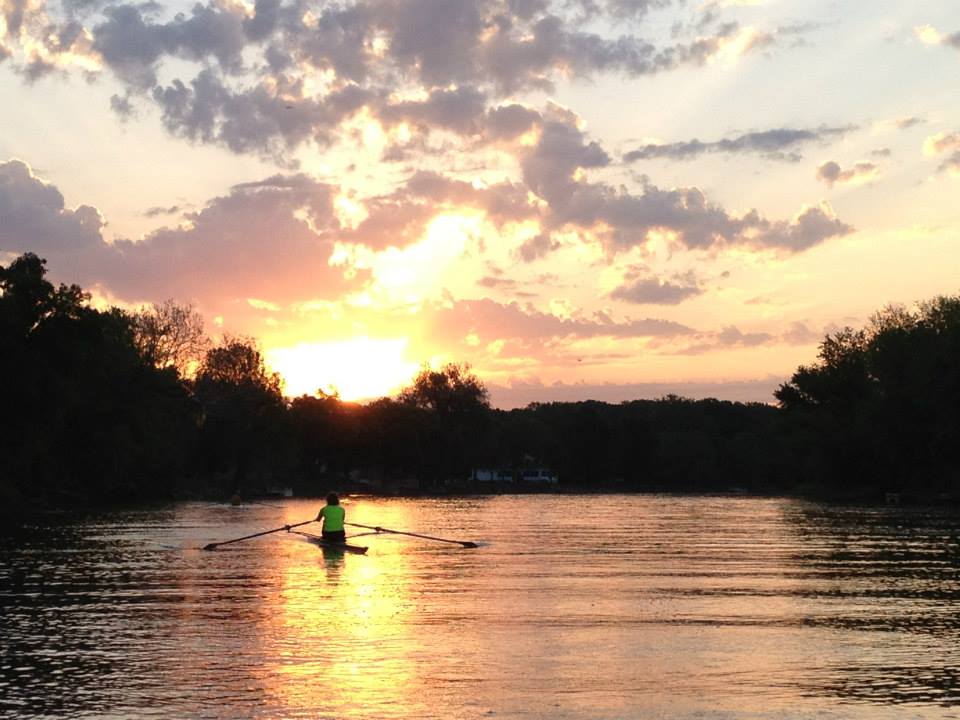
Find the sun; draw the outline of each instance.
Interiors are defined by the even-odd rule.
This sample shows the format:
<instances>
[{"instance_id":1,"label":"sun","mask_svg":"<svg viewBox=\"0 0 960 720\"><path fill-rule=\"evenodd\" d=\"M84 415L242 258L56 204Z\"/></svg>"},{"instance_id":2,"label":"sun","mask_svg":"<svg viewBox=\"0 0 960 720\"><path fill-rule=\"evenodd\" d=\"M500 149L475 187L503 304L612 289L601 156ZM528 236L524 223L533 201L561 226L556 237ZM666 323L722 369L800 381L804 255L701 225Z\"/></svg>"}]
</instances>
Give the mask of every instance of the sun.
<instances>
[{"instance_id":1,"label":"sun","mask_svg":"<svg viewBox=\"0 0 960 720\"><path fill-rule=\"evenodd\" d=\"M375 339L364 336L342 341L303 343L292 346L269 349L265 353L267 364L284 379L284 395L291 397L316 394L321 388L324 392L337 392L343 400L353 401L377 398L393 394L412 380L419 366L405 358L408 342L407 338L389 339Z\"/></svg>"}]
</instances>

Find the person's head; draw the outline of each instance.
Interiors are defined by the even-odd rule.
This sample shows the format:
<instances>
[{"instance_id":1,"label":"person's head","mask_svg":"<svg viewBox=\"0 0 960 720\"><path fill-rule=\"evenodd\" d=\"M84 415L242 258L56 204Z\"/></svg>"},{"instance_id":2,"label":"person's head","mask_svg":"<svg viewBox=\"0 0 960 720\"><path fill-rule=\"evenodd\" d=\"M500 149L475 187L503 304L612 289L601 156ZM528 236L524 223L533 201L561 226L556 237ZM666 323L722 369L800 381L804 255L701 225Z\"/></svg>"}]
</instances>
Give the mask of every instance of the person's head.
<instances>
[{"instance_id":1,"label":"person's head","mask_svg":"<svg viewBox=\"0 0 960 720\"><path fill-rule=\"evenodd\" d=\"M339 505L339 499L336 493L331 492L326 496L326 501L328 505Z\"/></svg>"}]
</instances>

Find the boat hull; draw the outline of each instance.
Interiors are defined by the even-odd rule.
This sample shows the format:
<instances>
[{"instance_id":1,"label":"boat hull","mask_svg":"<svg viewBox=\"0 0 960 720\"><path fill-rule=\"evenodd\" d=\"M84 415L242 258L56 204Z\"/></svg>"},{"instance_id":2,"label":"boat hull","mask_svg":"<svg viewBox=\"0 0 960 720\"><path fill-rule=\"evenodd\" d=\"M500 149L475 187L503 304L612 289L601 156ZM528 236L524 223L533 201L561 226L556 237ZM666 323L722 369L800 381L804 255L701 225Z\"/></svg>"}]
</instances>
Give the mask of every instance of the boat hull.
<instances>
[{"instance_id":1,"label":"boat hull","mask_svg":"<svg viewBox=\"0 0 960 720\"><path fill-rule=\"evenodd\" d=\"M325 540L323 537L311 533L301 532L294 533L303 536L310 542L324 549L334 550L359 554L365 554L368 549L367 547Z\"/></svg>"}]
</instances>

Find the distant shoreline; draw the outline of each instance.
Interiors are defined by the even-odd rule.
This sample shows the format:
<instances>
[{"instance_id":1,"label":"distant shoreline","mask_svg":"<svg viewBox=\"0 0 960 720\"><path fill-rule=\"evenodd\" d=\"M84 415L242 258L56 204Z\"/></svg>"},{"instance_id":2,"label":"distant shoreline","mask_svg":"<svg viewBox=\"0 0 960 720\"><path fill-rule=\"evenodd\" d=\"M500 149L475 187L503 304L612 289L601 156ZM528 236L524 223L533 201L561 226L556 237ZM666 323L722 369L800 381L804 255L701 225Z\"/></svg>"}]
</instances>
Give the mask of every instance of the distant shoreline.
<instances>
[{"instance_id":1,"label":"distant shoreline","mask_svg":"<svg viewBox=\"0 0 960 720\"><path fill-rule=\"evenodd\" d=\"M546 490L526 489L515 489L511 491L488 491L439 493L423 491L415 492L377 493L364 490L335 489L347 498L396 499L460 499L538 495L545 496L599 496L616 495L639 496L705 497L740 499L783 499L828 504L872 507L947 508L960 510L960 496L902 494L850 493L844 495L826 492L783 492L761 493L732 489L728 491L706 490L650 489L636 490L579 486ZM231 506L230 497L181 497L179 498L134 500L112 502L78 502L72 505L62 504L7 506L2 514L6 525L21 526L45 517L60 517L73 514L82 515L114 511L118 512L151 509L188 503L205 503ZM242 498L239 507L280 505L289 500L324 502L324 493L316 493L283 498L256 495Z\"/></svg>"}]
</instances>

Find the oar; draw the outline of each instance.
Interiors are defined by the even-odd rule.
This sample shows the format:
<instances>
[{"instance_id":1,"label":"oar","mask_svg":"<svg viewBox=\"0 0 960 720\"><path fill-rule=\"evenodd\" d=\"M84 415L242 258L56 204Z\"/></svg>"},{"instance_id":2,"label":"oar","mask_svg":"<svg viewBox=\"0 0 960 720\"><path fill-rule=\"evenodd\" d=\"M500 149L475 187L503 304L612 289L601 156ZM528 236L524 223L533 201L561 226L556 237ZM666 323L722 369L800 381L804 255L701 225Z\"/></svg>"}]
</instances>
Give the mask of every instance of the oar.
<instances>
[{"instance_id":1,"label":"oar","mask_svg":"<svg viewBox=\"0 0 960 720\"><path fill-rule=\"evenodd\" d=\"M405 535L426 539L450 543L454 544L458 544L465 548L475 548L479 547L474 542L454 540L393 529L376 526L371 526L355 523L345 522L344 524L376 531L380 532Z\"/></svg>"},{"instance_id":2,"label":"oar","mask_svg":"<svg viewBox=\"0 0 960 720\"><path fill-rule=\"evenodd\" d=\"M286 530L288 531L292 528L316 522L315 519L290 525L286 525L273 529L230 540L214 543L209 543L201 549L205 550L213 550L221 545L233 543L253 538Z\"/></svg>"}]
</instances>

